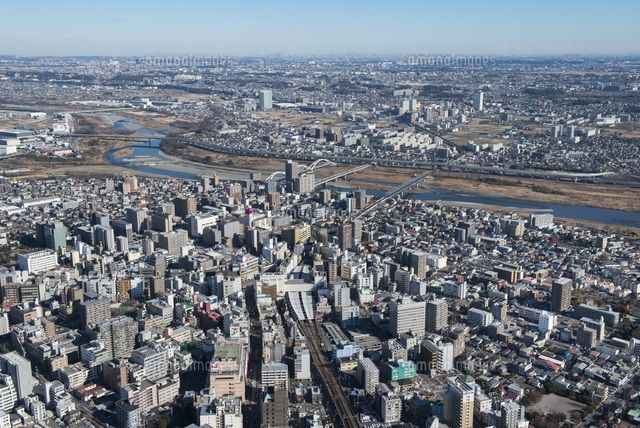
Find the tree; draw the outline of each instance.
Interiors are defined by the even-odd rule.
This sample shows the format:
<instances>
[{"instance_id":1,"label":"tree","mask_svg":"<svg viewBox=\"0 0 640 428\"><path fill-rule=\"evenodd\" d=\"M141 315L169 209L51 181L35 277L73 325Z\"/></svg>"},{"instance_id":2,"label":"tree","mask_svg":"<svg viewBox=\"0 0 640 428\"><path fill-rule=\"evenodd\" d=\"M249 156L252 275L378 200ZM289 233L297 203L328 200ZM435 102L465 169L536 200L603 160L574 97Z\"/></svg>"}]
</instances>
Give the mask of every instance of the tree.
<instances>
[{"instance_id":1,"label":"tree","mask_svg":"<svg viewBox=\"0 0 640 428\"><path fill-rule=\"evenodd\" d=\"M528 407L532 404L532 400L527 396L525 395L520 399L519 403L521 406Z\"/></svg>"},{"instance_id":2,"label":"tree","mask_svg":"<svg viewBox=\"0 0 640 428\"><path fill-rule=\"evenodd\" d=\"M158 418L157 425L158 428L169 428L171 425L171 416L168 414L164 414Z\"/></svg>"}]
</instances>

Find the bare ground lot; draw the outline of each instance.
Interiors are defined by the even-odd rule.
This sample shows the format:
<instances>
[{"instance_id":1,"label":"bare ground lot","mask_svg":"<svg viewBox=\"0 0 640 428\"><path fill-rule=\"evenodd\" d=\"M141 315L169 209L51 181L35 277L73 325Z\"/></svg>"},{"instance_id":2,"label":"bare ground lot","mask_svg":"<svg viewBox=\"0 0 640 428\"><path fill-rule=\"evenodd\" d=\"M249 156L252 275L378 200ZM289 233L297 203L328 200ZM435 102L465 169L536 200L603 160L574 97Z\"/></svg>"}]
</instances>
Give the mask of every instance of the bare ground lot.
<instances>
[{"instance_id":1,"label":"bare ground lot","mask_svg":"<svg viewBox=\"0 0 640 428\"><path fill-rule=\"evenodd\" d=\"M562 413L567 416L567 420L571 420L575 422L579 422L581 417L579 412L587 406L574 400L554 394L548 394L542 396L541 400L536 404L529 407L528 410L544 413Z\"/></svg>"},{"instance_id":2,"label":"bare ground lot","mask_svg":"<svg viewBox=\"0 0 640 428\"><path fill-rule=\"evenodd\" d=\"M499 134L511 128L512 125L492 123L489 120L477 118L473 118L468 122L458 126L459 132L447 133L446 137L456 144L463 145L472 140L477 144L502 142L503 143L507 143L510 141L499 137Z\"/></svg>"}]
</instances>

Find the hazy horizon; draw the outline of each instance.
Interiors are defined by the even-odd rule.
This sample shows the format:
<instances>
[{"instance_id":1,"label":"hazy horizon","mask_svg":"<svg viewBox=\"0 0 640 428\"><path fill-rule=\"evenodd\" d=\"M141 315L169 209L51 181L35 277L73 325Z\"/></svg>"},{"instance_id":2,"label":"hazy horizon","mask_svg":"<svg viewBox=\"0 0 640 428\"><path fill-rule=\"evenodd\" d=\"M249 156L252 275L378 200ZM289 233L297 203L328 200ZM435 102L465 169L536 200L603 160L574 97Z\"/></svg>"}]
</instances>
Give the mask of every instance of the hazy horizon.
<instances>
[{"instance_id":1,"label":"hazy horizon","mask_svg":"<svg viewBox=\"0 0 640 428\"><path fill-rule=\"evenodd\" d=\"M411 0L403 3L354 1L344 3L333 0L319 2L271 1L248 0L234 3L212 4L204 1L192 0L179 4L165 0L128 3L121 0L98 4L73 0L55 3L30 0L3 5L0 23L4 33L0 40L0 54L23 56L83 56L136 57L178 55L223 55L233 57L264 56L389 55L430 54L502 56L621 55L640 55L640 27L634 22L640 11L640 3L616 0L604 4L593 0L557 2L547 0L516 4L503 0L493 0L481 3L465 0L458 1L455 8L439 2Z\"/></svg>"}]
</instances>

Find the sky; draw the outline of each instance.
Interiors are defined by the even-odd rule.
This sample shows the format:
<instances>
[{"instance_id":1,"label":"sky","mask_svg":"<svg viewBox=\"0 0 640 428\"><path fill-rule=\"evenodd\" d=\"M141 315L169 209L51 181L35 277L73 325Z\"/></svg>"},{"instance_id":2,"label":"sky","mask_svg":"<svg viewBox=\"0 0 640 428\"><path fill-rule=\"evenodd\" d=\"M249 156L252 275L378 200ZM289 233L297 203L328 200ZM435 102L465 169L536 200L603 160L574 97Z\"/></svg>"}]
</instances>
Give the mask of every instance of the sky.
<instances>
[{"instance_id":1,"label":"sky","mask_svg":"<svg viewBox=\"0 0 640 428\"><path fill-rule=\"evenodd\" d=\"M108 56L201 55L247 56L252 55L412 54L538 55L589 54L640 54L640 0L453 0L279 0L110 0L2 0L0 7L0 55L104 55Z\"/></svg>"}]
</instances>

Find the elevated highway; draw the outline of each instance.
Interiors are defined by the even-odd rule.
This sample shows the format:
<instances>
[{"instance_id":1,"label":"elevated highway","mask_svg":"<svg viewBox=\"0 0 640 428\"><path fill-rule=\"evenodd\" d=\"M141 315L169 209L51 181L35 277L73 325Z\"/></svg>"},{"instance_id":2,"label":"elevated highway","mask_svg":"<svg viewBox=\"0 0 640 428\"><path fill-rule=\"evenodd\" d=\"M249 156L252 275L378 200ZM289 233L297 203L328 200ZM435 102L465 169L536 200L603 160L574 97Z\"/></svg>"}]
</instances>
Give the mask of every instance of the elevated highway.
<instances>
[{"instance_id":1,"label":"elevated highway","mask_svg":"<svg viewBox=\"0 0 640 428\"><path fill-rule=\"evenodd\" d=\"M150 144L152 140L176 141L209 151L238 156L249 156L314 162L324 160L328 162L347 164L366 164L374 166L420 168L435 169L448 172L471 173L563 181L581 182L601 184L621 185L640 189L640 182L621 182L615 180L616 173L608 171L591 173L585 172L522 169L491 166L472 165L447 161L422 161L402 159L374 158L353 156L324 155L318 155L310 153L294 153L280 152L229 146L178 137L168 137L161 135L93 134L85 134L73 133L68 136L81 138L86 137L136 142L145 142Z\"/></svg>"}]
</instances>

